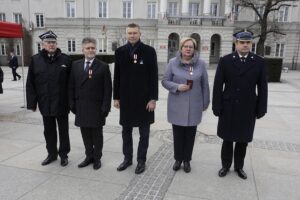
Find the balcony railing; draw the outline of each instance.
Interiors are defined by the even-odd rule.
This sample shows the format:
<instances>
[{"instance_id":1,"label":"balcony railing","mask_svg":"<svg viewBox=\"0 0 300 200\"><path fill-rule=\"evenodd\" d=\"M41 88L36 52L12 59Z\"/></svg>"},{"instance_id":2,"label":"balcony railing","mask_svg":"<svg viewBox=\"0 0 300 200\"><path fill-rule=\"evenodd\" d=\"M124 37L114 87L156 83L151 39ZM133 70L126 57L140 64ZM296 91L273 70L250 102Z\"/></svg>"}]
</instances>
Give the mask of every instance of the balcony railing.
<instances>
[{"instance_id":1,"label":"balcony railing","mask_svg":"<svg viewBox=\"0 0 300 200\"><path fill-rule=\"evenodd\" d=\"M206 16L184 17L180 16L182 17L167 17L168 23L170 25L189 25L200 26L204 25L213 26L224 26L224 24L227 18L225 17Z\"/></svg>"}]
</instances>

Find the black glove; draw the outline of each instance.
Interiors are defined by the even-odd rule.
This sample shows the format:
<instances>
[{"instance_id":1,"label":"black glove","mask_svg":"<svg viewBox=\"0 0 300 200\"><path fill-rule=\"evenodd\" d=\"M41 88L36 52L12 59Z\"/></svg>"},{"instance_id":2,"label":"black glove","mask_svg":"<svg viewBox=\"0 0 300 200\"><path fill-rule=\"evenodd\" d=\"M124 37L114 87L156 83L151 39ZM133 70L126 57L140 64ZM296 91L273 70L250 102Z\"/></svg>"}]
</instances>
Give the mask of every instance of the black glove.
<instances>
[{"instance_id":1,"label":"black glove","mask_svg":"<svg viewBox=\"0 0 300 200\"><path fill-rule=\"evenodd\" d=\"M108 111L104 111L103 113L102 111L102 115L106 118L108 116L109 112Z\"/></svg>"}]
</instances>

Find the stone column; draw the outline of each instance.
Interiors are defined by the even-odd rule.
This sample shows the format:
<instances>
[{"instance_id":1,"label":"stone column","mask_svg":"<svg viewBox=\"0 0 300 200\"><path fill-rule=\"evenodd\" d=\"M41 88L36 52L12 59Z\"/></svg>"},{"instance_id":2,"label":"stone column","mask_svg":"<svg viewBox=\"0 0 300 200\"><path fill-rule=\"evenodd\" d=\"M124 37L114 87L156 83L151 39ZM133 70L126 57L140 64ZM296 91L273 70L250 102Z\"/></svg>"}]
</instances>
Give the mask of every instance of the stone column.
<instances>
[{"instance_id":1,"label":"stone column","mask_svg":"<svg viewBox=\"0 0 300 200\"><path fill-rule=\"evenodd\" d=\"M182 6L181 15L184 16L188 16L189 14L189 0L182 0Z\"/></svg>"},{"instance_id":2,"label":"stone column","mask_svg":"<svg viewBox=\"0 0 300 200\"><path fill-rule=\"evenodd\" d=\"M203 9L203 14L206 15L210 15L211 4L211 0L204 0Z\"/></svg>"},{"instance_id":3,"label":"stone column","mask_svg":"<svg viewBox=\"0 0 300 200\"><path fill-rule=\"evenodd\" d=\"M160 0L160 18L163 19L166 17L167 7L167 0Z\"/></svg>"},{"instance_id":4,"label":"stone column","mask_svg":"<svg viewBox=\"0 0 300 200\"><path fill-rule=\"evenodd\" d=\"M232 0L225 0L225 13L223 13L227 16L231 13L232 7Z\"/></svg>"}]
</instances>

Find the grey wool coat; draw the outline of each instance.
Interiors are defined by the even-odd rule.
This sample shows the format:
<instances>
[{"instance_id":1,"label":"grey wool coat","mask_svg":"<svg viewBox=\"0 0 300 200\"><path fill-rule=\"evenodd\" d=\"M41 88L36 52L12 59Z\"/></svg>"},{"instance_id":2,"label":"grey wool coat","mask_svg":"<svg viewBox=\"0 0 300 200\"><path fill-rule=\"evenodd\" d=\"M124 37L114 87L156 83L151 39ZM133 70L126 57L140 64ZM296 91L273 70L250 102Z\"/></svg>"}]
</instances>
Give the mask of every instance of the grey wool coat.
<instances>
[{"instance_id":1,"label":"grey wool coat","mask_svg":"<svg viewBox=\"0 0 300 200\"><path fill-rule=\"evenodd\" d=\"M195 53L191 64L193 67L193 75L190 75L190 67L185 65L181 61L181 54L179 51L174 59L173 57L169 62L165 73L162 82L163 87L169 91L168 100L167 113L168 117L168 121L172 124L182 126L197 126L201 122L202 116L202 112L208 108L210 101L210 96L208 78L205 62L199 58L199 55ZM179 92L177 89L179 84L186 84L188 80L193 80L193 84L192 89L184 92Z\"/></svg>"}]
</instances>

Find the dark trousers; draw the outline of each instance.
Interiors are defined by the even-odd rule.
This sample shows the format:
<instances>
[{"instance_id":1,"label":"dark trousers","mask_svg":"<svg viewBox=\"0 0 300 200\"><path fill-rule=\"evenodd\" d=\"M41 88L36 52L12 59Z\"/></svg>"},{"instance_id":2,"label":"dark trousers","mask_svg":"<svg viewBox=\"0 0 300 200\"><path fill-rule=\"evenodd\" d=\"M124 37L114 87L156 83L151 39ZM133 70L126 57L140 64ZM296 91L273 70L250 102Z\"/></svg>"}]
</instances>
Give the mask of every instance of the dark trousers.
<instances>
[{"instance_id":1,"label":"dark trousers","mask_svg":"<svg viewBox=\"0 0 300 200\"><path fill-rule=\"evenodd\" d=\"M13 80L17 80L17 78L15 77L21 78L21 76L16 72L17 68L12 68Z\"/></svg>"},{"instance_id":2,"label":"dark trousers","mask_svg":"<svg viewBox=\"0 0 300 200\"><path fill-rule=\"evenodd\" d=\"M139 133L140 135L137 153L137 161L140 162L146 162L147 150L149 145L149 141L150 125L146 125L139 127ZM132 161L133 155L133 146L132 133L133 127L131 127L123 126L122 134L123 144L123 153L125 157L126 160L128 160Z\"/></svg>"},{"instance_id":3,"label":"dark trousers","mask_svg":"<svg viewBox=\"0 0 300 200\"><path fill-rule=\"evenodd\" d=\"M188 161L188 162L192 159L192 155L195 138L197 127L198 126L191 126L187 127L175 125L174 124L172 125L173 129L174 147L174 156L175 160L180 161Z\"/></svg>"},{"instance_id":4,"label":"dark trousers","mask_svg":"<svg viewBox=\"0 0 300 200\"><path fill-rule=\"evenodd\" d=\"M234 168L237 169L242 169L244 165L244 160L246 153L248 143L244 143L238 142L235 143L235 147L233 149L233 142L231 141L226 141L224 140L222 145L221 154L222 166L226 168L230 168L231 167L233 156L234 158Z\"/></svg>"},{"instance_id":5,"label":"dark trousers","mask_svg":"<svg viewBox=\"0 0 300 200\"><path fill-rule=\"evenodd\" d=\"M80 128L85 148L85 150L86 158L89 159L100 160L102 156L103 142L103 127L101 126L102 127L92 128L86 128L82 127Z\"/></svg>"},{"instance_id":6,"label":"dark trousers","mask_svg":"<svg viewBox=\"0 0 300 200\"><path fill-rule=\"evenodd\" d=\"M48 152L48 156L55 157L58 155L62 158L68 158L67 154L70 152L69 128L68 119L68 114L64 115L58 116L43 116L44 130L44 134L46 142L46 147ZM59 137L59 150L57 150L57 136L56 121L58 125Z\"/></svg>"}]
</instances>

